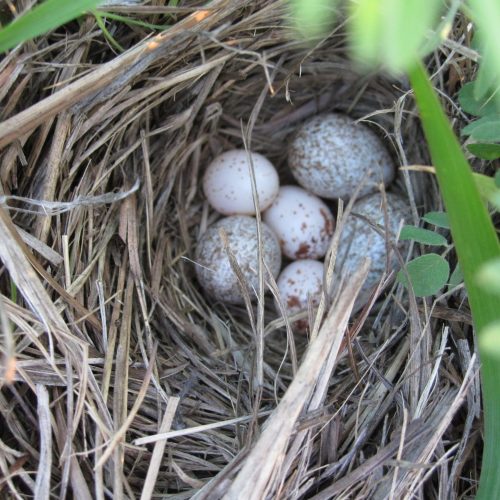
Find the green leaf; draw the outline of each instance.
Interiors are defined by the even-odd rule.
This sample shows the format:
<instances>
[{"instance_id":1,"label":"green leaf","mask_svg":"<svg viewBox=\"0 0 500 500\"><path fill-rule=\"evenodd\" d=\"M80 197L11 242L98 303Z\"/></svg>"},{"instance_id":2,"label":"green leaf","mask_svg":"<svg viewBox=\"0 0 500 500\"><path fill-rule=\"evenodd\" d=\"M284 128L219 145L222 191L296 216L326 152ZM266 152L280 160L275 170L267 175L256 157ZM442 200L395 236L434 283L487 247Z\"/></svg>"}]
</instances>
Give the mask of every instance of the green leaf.
<instances>
[{"instance_id":1,"label":"green leaf","mask_svg":"<svg viewBox=\"0 0 500 500\"><path fill-rule=\"evenodd\" d=\"M479 192L484 201L489 203L495 210L500 211L500 189L496 185L495 179L491 177L478 173L474 173L473 177Z\"/></svg>"},{"instance_id":2,"label":"green leaf","mask_svg":"<svg viewBox=\"0 0 500 500\"><path fill-rule=\"evenodd\" d=\"M500 158L500 144L473 143L468 145L467 148L473 155L479 158L487 160L494 160Z\"/></svg>"},{"instance_id":3,"label":"green leaf","mask_svg":"<svg viewBox=\"0 0 500 500\"><path fill-rule=\"evenodd\" d=\"M92 11L93 14L96 20L97 24L103 33L103 34L110 44L113 47L119 52L124 52L125 49L118 43L108 30L105 23L103 16L97 11Z\"/></svg>"},{"instance_id":4,"label":"green leaf","mask_svg":"<svg viewBox=\"0 0 500 500\"><path fill-rule=\"evenodd\" d=\"M482 142L491 142L500 141L500 114L494 114L496 115L486 116L470 123L461 130L462 135L468 135L474 140Z\"/></svg>"},{"instance_id":5,"label":"green leaf","mask_svg":"<svg viewBox=\"0 0 500 500\"><path fill-rule=\"evenodd\" d=\"M303 38L310 39L315 39L326 35L332 28L334 22L336 11L336 6L337 0L290 0L290 4L293 21L296 29Z\"/></svg>"},{"instance_id":6,"label":"green leaf","mask_svg":"<svg viewBox=\"0 0 500 500\"><path fill-rule=\"evenodd\" d=\"M450 289L454 288L463 282L464 278L459 264L457 264L449 279L448 285L448 289Z\"/></svg>"},{"instance_id":7,"label":"green leaf","mask_svg":"<svg viewBox=\"0 0 500 500\"><path fill-rule=\"evenodd\" d=\"M489 91L487 95L479 99L475 95L475 82L469 82L463 86L458 95L458 99L462 109L465 112L475 116L484 116L494 114L498 114L500 111L495 99L493 99L494 92Z\"/></svg>"},{"instance_id":8,"label":"green leaf","mask_svg":"<svg viewBox=\"0 0 500 500\"><path fill-rule=\"evenodd\" d=\"M448 262L441 256L435 253L431 253L419 257L409 262L406 266L407 276L404 270L398 271L397 280L408 288L408 283L407 274L416 297L423 297L433 295L437 293L447 283L450 271Z\"/></svg>"},{"instance_id":9,"label":"green leaf","mask_svg":"<svg viewBox=\"0 0 500 500\"><path fill-rule=\"evenodd\" d=\"M421 219L426 222L442 228L449 229L449 222L447 213L442 211L432 211L425 214Z\"/></svg>"},{"instance_id":10,"label":"green leaf","mask_svg":"<svg viewBox=\"0 0 500 500\"><path fill-rule=\"evenodd\" d=\"M87 11L97 6L103 0L46 0L26 13L17 18L0 31L0 53L8 50L25 41L50 31L78 17Z\"/></svg>"},{"instance_id":11,"label":"green leaf","mask_svg":"<svg viewBox=\"0 0 500 500\"><path fill-rule=\"evenodd\" d=\"M146 22L138 20L134 18L121 15L106 11L99 10L98 13L102 17L109 19L115 20L123 23L127 25L134 25L143 27L152 30L158 30L163 31L170 27L170 24L159 25ZM170 2L169 6L176 6L171 3ZM95 12L92 13L95 15Z\"/></svg>"},{"instance_id":12,"label":"green leaf","mask_svg":"<svg viewBox=\"0 0 500 500\"><path fill-rule=\"evenodd\" d=\"M487 325L483 328L479 337L479 346L481 350L498 359L500 359L500 321L496 321Z\"/></svg>"},{"instance_id":13,"label":"green leaf","mask_svg":"<svg viewBox=\"0 0 500 500\"><path fill-rule=\"evenodd\" d=\"M468 0L469 11L475 26L475 30L481 55L481 60L474 90L475 96L479 99L487 95L489 89L497 87L500 80L500 59L498 56L498 48L500 45L500 31L498 27L500 24L500 3L496 0ZM496 94L496 100L500 102L500 95Z\"/></svg>"},{"instance_id":14,"label":"green leaf","mask_svg":"<svg viewBox=\"0 0 500 500\"><path fill-rule=\"evenodd\" d=\"M480 341L483 328L490 323L500 320L500 310L498 297L478 285L476 281L477 272L483 263L500 256L500 247L497 235L470 168L438 98L422 65L418 65L410 70L409 75L420 112L422 124L448 216L453 240L465 281L475 327ZM497 471L500 460L500 396L498 389L498 379L500 371L500 363L486 350L480 349L481 373L484 408L484 443L482 467L479 489L476 500L496 499L500 490L500 476ZM494 29L499 34L498 25Z\"/></svg>"},{"instance_id":15,"label":"green leaf","mask_svg":"<svg viewBox=\"0 0 500 500\"><path fill-rule=\"evenodd\" d=\"M480 286L493 293L500 294L500 257L488 261L479 268L477 276L477 281ZM500 302L499 305L500 308Z\"/></svg>"},{"instance_id":16,"label":"green leaf","mask_svg":"<svg viewBox=\"0 0 500 500\"><path fill-rule=\"evenodd\" d=\"M494 177L495 182L495 186L498 188L500 188L500 170L497 170Z\"/></svg>"},{"instance_id":17,"label":"green leaf","mask_svg":"<svg viewBox=\"0 0 500 500\"><path fill-rule=\"evenodd\" d=\"M360 0L351 3L352 10L351 35L351 45L356 58L363 63L372 66L383 65L393 72L399 73L415 62L420 56L429 31L437 26L442 8L442 0L426 0L424 9L421 0Z\"/></svg>"},{"instance_id":18,"label":"green leaf","mask_svg":"<svg viewBox=\"0 0 500 500\"><path fill-rule=\"evenodd\" d=\"M447 240L441 235L433 231L425 229L410 225L406 225L401 229L399 240L413 240L419 243L428 245L439 246L447 246Z\"/></svg>"},{"instance_id":19,"label":"green leaf","mask_svg":"<svg viewBox=\"0 0 500 500\"><path fill-rule=\"evenodd\" d=\"M18 290L14 282L12 281L10 281L10 296L11 300L13 303L17 303Z\"/></svg>"}]
</instances>

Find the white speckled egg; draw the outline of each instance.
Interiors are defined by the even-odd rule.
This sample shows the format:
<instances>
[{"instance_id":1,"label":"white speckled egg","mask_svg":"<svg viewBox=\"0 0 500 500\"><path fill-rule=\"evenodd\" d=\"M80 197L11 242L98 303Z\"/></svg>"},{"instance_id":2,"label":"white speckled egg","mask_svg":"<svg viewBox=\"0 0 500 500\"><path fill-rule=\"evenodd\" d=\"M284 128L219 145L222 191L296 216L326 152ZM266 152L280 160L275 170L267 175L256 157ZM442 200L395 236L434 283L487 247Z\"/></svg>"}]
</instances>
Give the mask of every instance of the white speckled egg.
<instances>
[{"instance_id":1,"label":"white speckled egg","mask_svg":"<svg viewBox=\"0 0 500 500\"><path fill-rule=\"evenodd\" d=\"M323 263L316 260L306 259L293 262L284 268L278 278L277 283L281 299L288 315L293 315L303 311L307 311L309 302L310 301L313 307L318 305L321 298L321 294L323 289L323 279L324 267ZM297 331L301 332L305 331L308 325L308 320L305 318L295 322L293 326Z\"/></svg>"},{"instance_id":2,"label":"white speckled egg","mask_svg":"<svg viewBox=\"0 0 500 500\"><path fill-rule=\"evenodd\" d=\"M282 186L277 197L263 215L263 219L277 235L284 255L291 259L314 259L323 257L327 251L334 229L334 218L328 206L316 196L297 186Z\"/></svg>"},{"instance_id":3,"label":"white speckled egg","mask_svg":"<svg viewBox=\"0 0 500 500\"><path fill-rule=\"evenodd\" d=\"M299 184L320 197L331 199L349 199L355 190L366 177L370 170L373 174L365 183L359 194L361 196L377 191L377 184L383 183L387 186L395 176L395 166L387 150L376 134L365 125L357 123L346 115L335 113L316 116L304 124L297 132L289 148L288 161L293 174Z\"/></svg>"},{"instance_id":4,"label":"white speckled egg","mask_svg":"<svg viewBox=\"0 0 500 500\"><path fill-rule=\"evenodd\" d=\"M221 235L222 230L227 235L228 245L240 268L249 291L250 297L255 298L258 285L258 253L257 224L254 218L247 216L230 216L222 219L210 226L202 236L197 246L195 257L197 278L202 287L210 297L227 303L240 304L244 303L237 277L232 268ZM264 259L274 277L278 275L281 264L281 254L278 240L274 233L262 222L262 234Z\"/></svg>"},{"instance_id":5,"label":"white speckled egg","mask_svg":"<svg viewBox=\"0 0 500 500\"><path fill-rule=\"evenodd\" d=\"M253 197L248 153L244 150L229 150L218 156L209 164L203 179L203 190L208 201L213 208L224 215L255 215L255 209ZM268 159L257 153L251 153L260 211L265 210L273 201L277 195L279 188L279 179L276 169Z\"/></svg>"},{"instance_id":6,"label":"white speckled egg","mask_svg":"<svg viewBox=\"0 0 500 500\"><path fill-rule=\"evenodd\" d=\"M369 257L371 261L371 267L366 281L355 304L354 310L358 310L366 304L374 288L379 282L386 268L387 254L386 238L380 234L367 222L353 215L358 214L369 220L372 224L376 224L388 231L388 242L394 244L401 221L410 221L411 214L408 201L395 194L386 193L387 201L387 227L384 217L383 199L381 193L376 193L361 199L354 204L352 211L345 223L342 233L337 255L336 270L338 274L343 274L347 277L358 269L364 258ZM392 248L389 270L397 271L399 267L399 262ZM402 253L407 247L407 242L399 242L398 247Z\"/></svg>"}]
</instances>

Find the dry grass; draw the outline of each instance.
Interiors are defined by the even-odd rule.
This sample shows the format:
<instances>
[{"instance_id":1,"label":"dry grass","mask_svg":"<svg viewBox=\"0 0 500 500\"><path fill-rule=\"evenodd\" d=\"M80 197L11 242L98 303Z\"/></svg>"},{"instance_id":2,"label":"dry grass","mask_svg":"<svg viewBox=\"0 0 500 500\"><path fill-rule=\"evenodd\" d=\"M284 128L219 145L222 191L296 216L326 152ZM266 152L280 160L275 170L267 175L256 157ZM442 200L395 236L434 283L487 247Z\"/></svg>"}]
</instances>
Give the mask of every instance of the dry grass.
<instances>
[{"instance_id":1,"label":"dry grass","mask_svg":"<svg viewBox=\"0 0 500 500\"><path fill-rule=\"evenodd\" d=\"M407 82L357 74L345 54L345 43L340 28L311 50L293 40L283 21L284 2L269 0L235 1L215 0L211 10L198 11L194 1L167 8L161 0L113 9L152 23L164 22L166 14L173 27L154 39L143 29L112 22L109 27L128 53L114 54L91 16L12 52L0 64L0 201L0 322L3 354L0 402L0 496L12 498L164 498L454 498L474 495L480 464L480 397L469 311L457 289L433 301L411 298L396 286L371 308L349 317L363 270L334 297L324 301L311 339L287 337L284 319L277 319L271 298L247 307L225 306L203 296L194 279L192 257L197 238L216 217L200 195L200 177L207 162L219 151L245 144L273 160L286 181L286 140L299 122L321 110L342 110L358 118L365 117L387 142L400 165L426 165L428 160ZM428 62L438 89L446 96L450 115L457 123L466 120L453 99L461 81L471 78L474 67L463 20L458 18L449 42ZM436 185L428 173L405 169L392 189L407 193L415 215L441 207Z\"/></svg>"}]
</instances>

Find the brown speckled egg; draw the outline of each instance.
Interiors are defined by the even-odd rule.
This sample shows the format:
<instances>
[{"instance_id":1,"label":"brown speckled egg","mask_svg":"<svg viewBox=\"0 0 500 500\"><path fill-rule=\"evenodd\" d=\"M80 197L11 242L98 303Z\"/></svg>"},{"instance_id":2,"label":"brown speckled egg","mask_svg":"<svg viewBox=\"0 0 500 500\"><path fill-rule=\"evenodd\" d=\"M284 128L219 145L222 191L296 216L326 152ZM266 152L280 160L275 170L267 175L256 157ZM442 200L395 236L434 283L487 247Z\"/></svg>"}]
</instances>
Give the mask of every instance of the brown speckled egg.
<instances>
[{"instance_id":1,"label":"brown speckled egg","mask_svg":"<svg viewBox=\"0 0 500 500\"><path fill-rule=\"evenodd\" d=\"M255 298L258 285L258 253L257 224L254 218L247 216L229 216L218 221L209 227L202 236L197 246L195 257L197 279L208 296L226 303L239 304L245 303L236 276L232 268L220 234L221 230L226 233L229 247L235 257L242 272L251 298ZM281 264L281 254L278 240L274 233L262 222L262 234L264 258L274 277L278 275Z\"/></svg>"},{"instance_id":2,"label":"brown speckled egg","mask_svg":"<svg viewBox=\"0 0 500 500\"><path fill-rule=\"evenodd\" d=\"M248 153L244 150L230 150L219 155L209 165L204 175L203 182L203 189L208 201L213 208L224 215L254 215L255 211ZM273 201L277 195L279 187L279 180L277 171L270 161L262 155L255 153L251 153L252 162L258 199L258 206L260 211L265 210Z\"/></svg>"},{"instance_id":3,"label":"brown speckled egg","mask_svg":"<svg viewBox=\"0 0 500 500\"><path fill-rule=\"evenodd\" d=\"M309 300L313 307L319 305L323 287L323 281L324 267L323 263L316 260L305 259L293 262L284 268L278 278L277 284L282 302L288 315L292 315L308 310ZM293 326L296 331L303 333L306 329L309 321L305 318L294 322ZM277 307L278 312L280 312L279 308Z\"/></svg>"},{"instance_id":4,"label":"brown speckled egg","mask_svg":"<svg viewBox=\"0 0 500 500\"><path fill-rule=\"evenodd\" d=\"M367 221L357 217L353 214L358 214L388 231L388 242L394 244L400 224L402 220L409 221L411 214L408 201L395 194L386 193L387 201L387 227L384 216L383 199L381 193L376 193L361 199L354 204L351 213L345 223L342 233L337 255L336 268L337 273L347 277L359 268L362 261L368 256L371 260L371 267L366 281L356 302L354 310L358 310L366 304L374 287L378 284L386 268L387 252L386 239L374 229ZM392 249L389 270L398 271L399 263ZM399 242L398 247L402 253L407 246L407 242Z\"/></svg>"},{"instance_id":5,"label":"brown speckled egg","mask_svg":"<svg viewBox=\"0 0 500 500\"><path fill-rule=\"evenodd\" d=\"M289 148L288 161L293 174L299 184L318 196L329 199L349 199L365 177L371 170L372 176L368 178L358 196L362 196L377 191L377 184L383 183L387 186L395 176L395 166L387 150L374 132L364 125L357 123L346 115L335 113L316 116L304 124L297 132Z\"/></svg>"},{"instance_id":6,"label":"brown speckled egg","mask_svg":"<svg viewBox=\"0 0 500 500\"><path fill-rule=\"evenodd\" d=\"M277 198L264 214L263 219L275 233L278 237L284 255L291 259L316 259L324 256L328 248L334 229L334 218L328 206L316 196L297 186L282 186L279 191Z\"/></svg>"}]
</instances>

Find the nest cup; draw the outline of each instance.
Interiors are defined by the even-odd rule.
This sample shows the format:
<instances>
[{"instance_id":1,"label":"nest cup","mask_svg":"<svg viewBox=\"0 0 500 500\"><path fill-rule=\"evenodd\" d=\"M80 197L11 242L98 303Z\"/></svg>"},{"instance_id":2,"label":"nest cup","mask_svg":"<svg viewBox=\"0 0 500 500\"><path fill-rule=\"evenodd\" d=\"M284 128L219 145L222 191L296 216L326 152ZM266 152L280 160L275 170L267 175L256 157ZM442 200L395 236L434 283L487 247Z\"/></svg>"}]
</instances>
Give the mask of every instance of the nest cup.
<instances>
[{"instance_id":1,"label":"nest cup","mask_svg":"<svg viewBox=\"0 0 500 500\"><path fill-rule=\"evenodd\" d=\"M193 260L197 241L208 226L219 218L202 197L201 180L209 161L224 150L247 147L266 156L277 166L282 184L293 182L286 161L287 146L296 128L308 118L322 112L342 112L363 121L382 138L397 165L426 164L425 147L405 81L358 73L348 58L344 34L338 29L312 49L297 41L287 26L285 6L281 2L255 1L232 6L223 3L205 18L182 27L197 8L170 8L174 28L179 32L118 73L104 90L79 100L56 116L54 124L46 122L3 150L1 181L4 194L71 204L50 216L23 200L9 200L13 222L65 258L61 261L33 252L50 278L31 277L44 285L46 296L66 327L62 332L50 318L44 327L40 306L30 305L24 289L22 307L31 311L25 327L11 307L8 312L18 348L17 358L28 366L4 392L24 401L35 387L44 386L52 405L45 408L61 426L51 445L50 485L77 492L78 488L140 496L147 486L157 494L174 494L173 498L217 498L227 491L264 423L292 382L308 342L307 338L290 339L268 293L262 316L257 306L227 306L204 295L196 281ZM321 407L291 431L310 429L308 454L288 449L281 464L273 466L277 478L265 494L304 497L311 494L310 477L316 490L347 473L345 468L324 477L320 474L350 452L360 391L346 356L341 356ZM26 64L50 63L53 74L32 75L32 93L20 92L19 106L27 107L54 92L47 83L64 86L77 79L86 64L111 61L116 55L96 34L96 26L89 19L64 42L56 32L49 41L57 47L28 56ZM369 317L363 342L367 358L389 337L393 345L383 356L385 360L405 342L390 326L402 316L389 300L377 317ZM402 193L419 206L432 206L436 195L433 181L423 173L401 172L389 190ZM37 448L40 431L35 411L13 402L12 415L20 422L22 438ZM143 39L143 32L118 25L114 36L128 47ZM154 445L134 441L160 432L173 431L159 456L154 455ZM21 449L12 423L2 431L12 447ZM39 456L28 457L26 470L39 470ZM5 297L10 283L5 273L0 278ZM81 69L61 71L56 60ZM379 475L381 491L393 478ZM14 479L20 490L30 488L20 478ZM356 453L368 453L369 443L364 442ZM362 375L375 382L364 363ZM68 455L78 456L77 465L71 465ZM212 429L189 430L211 424ZM366 395L375 397L375 386ZM26 160L20 161L19 145Z\"/></svg>"}]
</instances>

